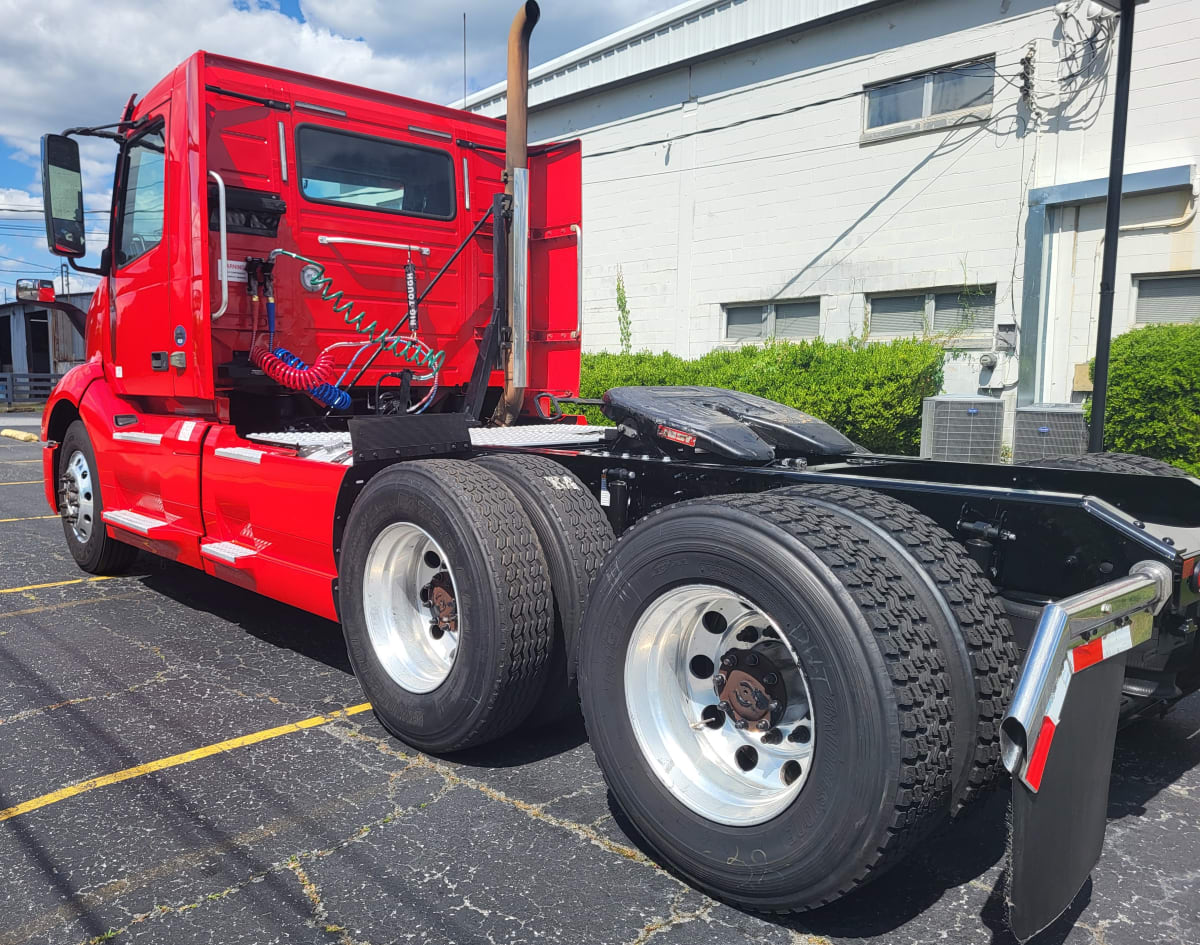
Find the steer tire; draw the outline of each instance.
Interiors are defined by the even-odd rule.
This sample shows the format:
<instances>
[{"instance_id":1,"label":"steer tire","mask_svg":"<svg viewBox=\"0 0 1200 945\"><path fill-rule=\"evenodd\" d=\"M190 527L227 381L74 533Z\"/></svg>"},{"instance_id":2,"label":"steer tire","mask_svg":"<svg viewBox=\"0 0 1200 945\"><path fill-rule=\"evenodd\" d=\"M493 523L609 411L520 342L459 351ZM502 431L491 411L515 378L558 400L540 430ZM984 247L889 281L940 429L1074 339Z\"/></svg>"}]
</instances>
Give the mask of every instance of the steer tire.
<instances>
[{"instance_id":1,"label":"steer tire","mask_svg":"<svg viewBox=\"0 0 1200 945\"><path fill-rule=\"evenodd\" d=\"M559 463L538 455L497 453L478 457L473 461L495 474L509 487L528 516L545 555L548 567L554 606L554 628L546 686L526 722L533 726L549 725L579 714L576 682L578 637L588 594L603 559L615 541L611 524L597 500L576 476Z\"/></svg>"},{"instance_id":2,"label":"steer tire","mask_svg":"<svg viewBox=\"0 0 1200 945\"><path fill-rule=\"evenodd\" d=\"M920 589L921 608L945 655L951 680L955 731L953 760L954 788L951 798L951 812L956 814L994 784L1000 773L1000 726L1011 698L1019 661L1011 627L991 583L963 545L933 520L896 498L867 489L829 485L808 485L781 490L784 494L812 504L838 508L856 517L895 549L894 566L905 569Z\"/></svg>"},{"instance_id":3,"label":"steer tire","mask_svg":"<svg viewBox=\"0 0 1200 945\"><path fill-rule=\"evenodd\" d=\"M1159 476L1175 478L1186 478L1189 473L1162 460L1133 454L1110 452L1099 452L1079 455L1058 457L1024 462L1018 465L1048 468L1088 470L1136 475Z\"/></svg>"},{"instance_id":4,"label":"steer tire","mask_svg":"<svg viewBox=\"0 0 1200 945\"><path fill-rule=\"evenodd\" d=\"M581 639L579 685L590 742L616 801L650 850L665 864L710 895L744 908L775 912L810 909L832 901L877 876L899 860L943 820L951 788L952 721L946 660L920 606L924 588L893 563L895 549L862 521L839 508L769 492L686 501L647 516L618 541L594 584ZM714 770L713 756L688 751L682 765L647 756L635 730L633 703L653 687L626 692L626 678L641 679L638 668L664 649L631 646L655 604L690 586L717 589L748 601L775 625L807 678L813 749L801 790L762 820L709 817L681 799L688 782L665 783L689 765L705 773ZM684 712L686 730L694 707L668 693L660 711ZM659 718L650 714L635 721L642 733Z\"/></svg>"},{"instance_id":5,"label":"steer tire","mask_svg":"<svg viewBox=\"0 0 1200 945\"><path fill-rule=\"evenodd\" d=\"M77 419L69 426L58 451L58 475L61 480L72 457L78 452L85 458L88 472L87 481L92 491L92 516L90 531L85 541L80 539L71 523L64 517L62 522L67 545L78 566L86 572L99 575L113 575L123 573L131 567L137 555L137 548L110 537L101 516L104 508L100 480L94 451L84 423ZM62 512L62 501L60 496L60 515Z\"/></svg>"},{"instance_id":6,"label":"steer tire","mask_svg":"<svg viewBox=\"0 0 1200 945\"><path fill-rule=\"evenodd\" d=\"M352 667L383 726L409 745L431 752L449 752L483 744L512 730L524 720L543 689L551 647L551 606L547 564L531 524L513 493L491 472L473 464L454 460L425 460L399 463L377 474L364 488L349 514L341 556L339 594L344 633ZM457 649L442 681L429 690L402 684L380 655L405 648L377 649L368 620L365 590L368 566L383 569L383 559L371 556L386 530L395 525L419 528L440 547L453 582ZM418 594L403 583L372 578L373 614L399 613L406 594ZM379 634L385 625L377 617L373 628ZM418 558L396 553L397 562Z\"/></svg>"}]
</instances>

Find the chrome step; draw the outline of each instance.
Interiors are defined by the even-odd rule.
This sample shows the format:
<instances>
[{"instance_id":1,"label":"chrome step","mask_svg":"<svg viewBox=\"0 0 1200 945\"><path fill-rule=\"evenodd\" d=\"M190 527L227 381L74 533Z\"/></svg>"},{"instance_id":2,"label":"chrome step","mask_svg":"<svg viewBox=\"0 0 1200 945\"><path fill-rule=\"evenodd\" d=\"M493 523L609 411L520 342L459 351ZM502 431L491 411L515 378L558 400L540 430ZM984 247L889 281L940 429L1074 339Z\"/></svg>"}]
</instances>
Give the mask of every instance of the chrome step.
<instances>
[{"instance_id":1,"label":"chrome step","mask_svg":"<svg viewBox=\"0 0 1200 945\"><path fill-rule=\"evenodd\" d=\"M258 553L256 549L244 546L232 541L219 541L215 542L201 542L200 551L201 556L227 564L237 566L242 559L254 556Z\"/></svg>"},{"instance_id":2,"label":"chrome step","mask_svg":"<svg viewBox=\"0 0 1200 945\"><path fill-rule=\"evenodd\" d=\"M146 537L152 537L154 532L172 527L170 522L154 518L132 510L119 509L115 510L104 511L101 516L102 520L109 524Z\"/></svg>"}]
</instances>

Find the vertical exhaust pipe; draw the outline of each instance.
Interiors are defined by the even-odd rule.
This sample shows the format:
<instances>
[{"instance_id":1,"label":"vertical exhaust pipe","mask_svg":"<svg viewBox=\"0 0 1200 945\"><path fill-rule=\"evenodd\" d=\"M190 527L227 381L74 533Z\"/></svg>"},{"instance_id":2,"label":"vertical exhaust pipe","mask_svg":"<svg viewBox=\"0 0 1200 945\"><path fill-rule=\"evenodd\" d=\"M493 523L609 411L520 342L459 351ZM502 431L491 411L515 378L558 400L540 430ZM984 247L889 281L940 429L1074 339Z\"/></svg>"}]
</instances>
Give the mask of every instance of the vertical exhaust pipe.
<instances>
[{"instance_id":1,"label":"vertical exhaust pipe","mask_svg":"<svg viewBox=\"0 0 1200 945\"><path fill-rule=\"evenodd\" d=\"M529 49L530 36L540 17L539 4L530 0L518 9L511 26L508 39L505 175L505 192L512 197L513 218L510 231L507 314L510 332L505 362L505 387L498 414L501 424L514 424L522 408L527 382L528 289L527 282L528 254L528 139L527 124Z\"/></svg>"}]
</instances>

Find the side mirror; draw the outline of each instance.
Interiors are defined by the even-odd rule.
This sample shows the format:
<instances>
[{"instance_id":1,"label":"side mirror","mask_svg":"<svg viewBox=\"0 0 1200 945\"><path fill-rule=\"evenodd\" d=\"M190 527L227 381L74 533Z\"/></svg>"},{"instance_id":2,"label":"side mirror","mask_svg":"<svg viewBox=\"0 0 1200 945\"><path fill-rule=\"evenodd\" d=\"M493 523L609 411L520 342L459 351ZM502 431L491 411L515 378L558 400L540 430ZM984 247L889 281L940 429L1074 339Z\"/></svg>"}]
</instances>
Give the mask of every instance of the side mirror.
<instances>
[{"instance_id":1,"label":"side mirror","mask_svg":"<svg viewBox=\"0 0 1200 945\"><path fill-rule=\"evenodd\" d=\"M83 194L78 145L74 139L60 135L47 134L42 137L42 181L47 243L51 254L78 259L86 254Z\"/></svg>"},{"instance_id":2,"label":"side mirror","mask_svg":"<svg viewBox=\"0 0 1200 945\"><path fill-rule=\"evenodd\" d=\"M17 279L16 284L16 295L18 300L36 302L54 302L56 298L54 284L52 280L32 279Z\"/></svg>"}]
</instances>

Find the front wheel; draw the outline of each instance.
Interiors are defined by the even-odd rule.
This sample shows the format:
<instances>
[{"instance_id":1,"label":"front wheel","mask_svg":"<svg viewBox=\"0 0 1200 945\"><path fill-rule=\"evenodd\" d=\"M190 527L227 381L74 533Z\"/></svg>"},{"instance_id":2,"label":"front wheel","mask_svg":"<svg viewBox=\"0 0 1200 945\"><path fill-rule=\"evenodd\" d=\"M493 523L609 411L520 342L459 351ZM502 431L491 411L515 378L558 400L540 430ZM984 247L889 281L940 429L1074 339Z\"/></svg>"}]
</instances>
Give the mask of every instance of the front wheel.
<instances>
[{"instance_id":1,"label":"front wheel","mask_svg":"<svg viewBox=\"0 0 1200 945\"><path fill-rule=\"evenodd\" d=\"M101 575L122 573L131 567L138 550L109 536L101 516L104 507L95 454L84 423L77 419L69 427L58 450L58 480L56 489L66 542L74 560L86 572Z\"/></svg>"},{"instance_id":2,"label":"front wheel","mask_svg":"<svg viewBox=\"0 0 1200 945\"><path fill-rule=\"evenodd\" d=\"M773 911L807 909L831 901L882 872L941 820L951 792L952 696L945 661L911 576L888 563L893 551L877 534L843 511L770 494L687 501L647 517L619 542L600 572L585 617L579 676L583 711L594 751L618 804L660 859L705 891L742 907Z\"/></svg>"}]
</instances>

